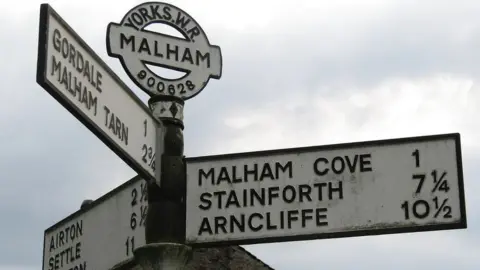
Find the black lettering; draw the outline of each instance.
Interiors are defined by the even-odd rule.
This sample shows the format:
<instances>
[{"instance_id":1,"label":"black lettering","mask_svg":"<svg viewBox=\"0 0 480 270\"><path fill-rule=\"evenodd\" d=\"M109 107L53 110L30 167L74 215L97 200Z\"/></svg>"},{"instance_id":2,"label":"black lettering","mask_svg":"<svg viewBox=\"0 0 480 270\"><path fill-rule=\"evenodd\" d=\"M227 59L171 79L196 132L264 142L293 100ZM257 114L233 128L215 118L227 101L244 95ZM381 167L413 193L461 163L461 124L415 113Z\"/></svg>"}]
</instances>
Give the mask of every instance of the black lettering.
<instances>
[{"instance_id":1,"label":"black lettering","mask_svg":"<svg viewBox=\"0 0 480 270\"><path fill-rule=\"evenodd\" d=\"M269 164L267 163L265 163L262 170L259 180L259 181L263 181L263 179L268 177L269 178L273 180L275 179L275 176L274 176L271 168Z\"/></svg>"},{"instance_id":2,"label":"black lettering","mask_svg":"<svg viewBox=\"0 0 480 270\"><path fill-rule=\"evenodd\" d=\"M284 201L288 203L292 203L295 200L296 196L296 192L294 187L290 185L288 185L283 189L282 196ZM286 196L288 195L287 191L290 191L290 198Z\"/></svg>"},{"instance_id":3,"label":"black lettering","mask_svg":"<svg viewBox=\"0 0 480 270\"><path fill-rule=\"evenodd\" d=\"M164 12L163 18L166 20L171 20L172 18L170 11L170 7L166 6L163 9L163 14Z\"/></svg>"},{"instance_id":4,"label":"black lettering","mask_svg":"<svg viewBox=\"0 0 480 270\"><path fill-rule=\"evenodd\" d=\"M231 190L228 197L225 207L225 208L229 208L231 206L229 205L234 205L238 208L242 207L241 206L236 195L236 194L235 190Z\"/></svg>"},{"instance_id":5,"label":"black lettering","mask_svg":"<svg viewBox=\"0 0 480 270\"><path fill-rule=\"evenodd\" d=\"M325 213L327 212L327 208L317 208L316 211L316 226L318 227L327 226L328 224L328 222L326 221L322 221L327 219L327 215L321 213Z\"/></svg>"},{"instance_id":6,"label":"black lettering","mask_svg":"<svg viewBox=\"0 0 480 270\"><path fill-rule=\"evenodd\" d=\"M372 171L371 162L371 154L361 154L360 157L360 171L363 172L367 172Z\"/></svg>"},{"instance_id":7,"label":"black lettering","mask_svg":"<svg viewBox=\"0 0 480 270\"><path fill-rule=\"evenodd\" d=\"M150 5L150 10L152 14L152 20L155 19L162 19L162 17L160 13L159 12L159 7L161 6L157 5Z\"/></svg>"},{"instance_id":8,"label":"black lettering","mask_svg":"<svg viewBox=\"0 0 480 270\"><path fill-rule=\"evenodd\" d=\"M333 172L337 174L341 174L344 170L345 169L345 165L344 161L341 157L337 156L338 157L334 157L332 161L332 167L331 167ZM340 167L339 168L335 165L338 165L338 163Z\"/></svg>"},{"instance_id":9,"label":"black lettering","mask_svg":"<svg viewBox=\"0 0 480 270\"><path fill-rule=\"evenodd\" d=\"M276 179L279 179L280 177L280 172L285 173L287 173L289 178L292 178L293 176L292 163L292 161L288 161L285 165L283 165L279 162L276 162L275 166L276 172Z\"/></svg>"},{"instance_id":10,"label":"black lettering","mask_svg":"<svg viewBox=\"0 0 480 270\"><path fill-rule=\"evenodd\" d=\"M91 109L87 106L89 105L88 101L88 97L87 93L89 92L85 86L82 93L82 95L79 95L79 101L84 104L87 109Z\"/></svg>"},{"instance_id":11,"label":"black lettering","mask_svg":"<svg viewBox=\"0 0 480 270\"><path fill-rule=\"evenodd\" d=\"M70 43L69 56L70 56L69 59L69 63L71 63L75 69L76 65L75 60L76 52L75 47L71 44Z\"/></svg>"},{"instance_id":12,"label":"black lettering","mask_svg":"<svg viewBox=\"0 0 480 270\"><path fill-rule=\"evenodd\" d=\"M81 258L81 242L78 242L75 247L75 259L77 260Z\"/></svg>"},{"instance_id":13,"label":"black lettering","mask_svg":"<svg viewBox=\"0 0 480 270\"><path fill-rule=\"evenodd\" d=\"M79 97L79 101L81 96L82 90L82 82L75 77L74 82L74 89L72 89L71 94L75 97L77 94L78 92ZM84 87L85 89L87 88L85 87Z\"/></svg>"},{"instance_id":14,"label":"black lettering","mask_svg":"<svg viewBox=\"0 0 480 270\"><path fill-rule=\"evenodd\" d=\"M76 236L78 239L78 237L83 235L83 220L80 220L80 222L77 222L76 225Z\"/></svg>"},{"instance_id":15,"label":"black lettering","mask_svg":"<svg viewBox=\"0 0 480 270\"><path fill-rule=\"evenodd\" d=\"M207 63L206 64L207 68L210 68L210 53L208 52L203 55L202 54L201 52L197 50L196 53L196 60L195 64L198 66L200 66L201 62L203 63L206 60Z\"/></svg>"},{"instance_id":16,"label":"black lettering","mask_svg":"<svg viewBox=\"0 0 480 270\"><path fill-rule=\"evenodd\" d=\"M151 77L150 76L147 80L147 84L149 87L153 87L155 83L155 78Z\"/></svg>"},{"instance_id":17,"label":"black lettering","mask_svg":"<svg viewBox=\"0 0 480 270\"><path fill-rule=\"evenodd\" d=\"M89 77L88 78L88 79L93 87L96 87L96 83L94 79L95 69L94 65L93 64L92 62L91 67L91 72Z\"/></svg>"},{"instance_id":18,"label":"black lettering","mask_svg":"<svg viewBox=\"0 0 480 270\"><path fill-rule=\"evenodd\" d=\"M261 194L258 193L255 189L251 189L250 196L251 194L250 201L250 206L255 206L254 200L256 199L256 200L260 205L264 206L265 204L265 190L263 187L261 190Z\"/></svg>"},{"instance_id":19,"label":"black lettering","mask_svg":"<svg viewBox=\"0 0 480 270\"><path fill-rule=\"evenodd\" d=\"M241 232L245 232L245 214L241 214L240 216L240 220L239 220L233 215L230 216L230 233L234 233L235 231L235 225L239 230Z\"/></svg>"},{"instance_id":20,"label":"black lettering","mask_svg":"<svg viewBox=\"0 0 480 270\"><path fill-rule=\"evenodd\" d=\"M64 59L67 59L69 55L69 45L68 41L65 37L62 39L61 50L63 52L61 52Z\"/></svg>"},{"instance_id":21,"label":"black lettering","mask_svg":"<svg viewBox=\"0 0 480 270\"><path fill-rule=\"evenodd\" d=\"M266 213L267 225L267 230L275 230L277 229L277 225L272 225L271 222L271 213L269 212Z\"/></svg>"},{"instance_id":22,"label":"black lettering","mask_svg":"<svg viewBox=\"0 0 480 270\"><path fill-rule=\"evenodd\" d=\"M302 220L302 228L305 228L306 226L306 221L309 220L313 220L313 209L303 209L301 210Z\"/></svg>"},{"instance_id":23,"label":"black lettering","mask_svg":"<svg viewBox=\"0 0 480 270\"><path fill-rule=\"evenodd\" d=\"M142 16L144 21L147 22L154 19L153 17L150 17L149 13L148 15L148 11L147 9L142 7L138 9L141 15ZM158 7L157 8L158 10Z\"/></svg>"},{"instance_id":24,"label":"black lettering","mask_svg":"<svg viewBox=\"0 0 480 270\"><path fill-rule=\"evenodd\" d=\"M248 200L247 198L248 194L248 190L247 189L243 189L243 198L242 196L243 200L243 207L247 207L248 203L247 204Z\"/></svg>"},{"instance_id":25,"label":"black lettering","mask_svg":"<svg viewBox=\"0 0 480 270\"><path fill-rule=\"evenodd\" d=\"M328 160L325 158L321 157L317 159L316 159L314 163L314 172L319 176L323 176L327 174L329 170L330 169L326 168L322 170L319 169L319 162L323 162L324 164L328 164Z\"/></svg>"},{"instance_id":26,"label":"black lettering","mask_svg":"<svg viewBox=\"0 0 480 270\"><path fill-rule=\"evenodd\" d=\"M237 175L237 168L238 167L234 166L232 168L232 182L235 183L241 183L243 181L241 177L240 179Z\"/></svg>"},{"instance_id":27,"label":"black lettering","mask_svg":"<svg viewBox=\"0 0 480 270\"><path fill-rule=\"evenodd\" d=\"M58 269L60 268L59 263L60 265L60 261L59 254L56 254L55 257L55 264L54 269Z\"/></svg>"},{"instance_id":28,"label":"black lettering","mask_svg":"<svg viewBox=\"0 0 480 270\"><path fill-rule=\"evenodd\" d=\"M73 223L70 227L65 228L65 233L66 243L68 243L68 240L70 236L71 241L74 241L76 235L75 226Z\"/></svg>"},{"instance_id":29,"label":"black lettering","mask_svg":"<svg viewBox=\"0 0 480 270\"><path fill-rule=\"evenodd\" d=\"M154 40L154 56L158 57L163 58L163 54L159 52L159 50L158 41L156 40ZM153 82L152 85L153 87Z\"/></svg>"},{"instance_id":30,"label":"black lettering","mask_svg":"<svg viewBox=\"0 0 480 270\"><path fill-rule=\"evenodd\" d=\"M133 21L137 26L141 26L143 24L143 20L141 16L137 13L134 12L131 16L131 17Z\"/></svg>"},{"instance_id":31,"label":"black lettering","mask_svg":"<svg viewBox=\"0 0 480 270\"><path fill-rule=\"evenodd\" d=\"M96 76L96 89L98 92L102 92L102 90L100 86L101 86L102 82L102 75L101 73L97 71Z\"/></svg>"},{"instance_id":32,"label":"black lettering","mask_svg":"<svg viewBox=\"0 0 480 270\"><path fill-rule=\"evenodd\" d=\"M256 217L261 220L263 219L263 216L259 213L252 213L249 218L248 221L249 228L254 232L256 232L262 229L263 228L263 224L260 223L259 225L255 226L254 227L253 221L254 217Z\"/></svg>"},{"instance_id":33,"label":"black lettering","mask_svg":"<svg viewBox=\"0 0 480 270\"><path fill-rule=\"evenodd\" d=\"M77 61L77 66L76 70L81 74L83 70L84 66L84 60L82 55L78 50L77 52L77 56L76 63Z\"/></svg>"},{"instance_id":34,"label":"black lettering","mask_svg":"<svg viewBox=\"0 0 480 270\"><path fill-rule=\"evenodd\" d=\"M68 74L68 92L73 95L74 98L75 96L75 91L72 87L72 75L70 71ZM74 80L73 86L74 88L76 83L77 79L74 75L73 80L74 78Z\"/></svg>"},{"instance_id":35,"label":"black lettering","mask_svg":"<svg viewBox=\"0 0 480 270\"><path fill-rule=\"evenodd\" d=\"M200 33L199 27L195 26L193 27L187 31L187 34L192 42L194 42L194 37L198 36ZM207 56L208 54L208 67L210 67L209 54L210 53L206 53ZM200 52L197 51L197 66L198 64L198 59Z\"/></svg>"},{"instance_id":36,"label":"black lettering","mask_svg":"<svg viewBox=\"0 0 480 270\"><path fill-rule=\"evenodd\" d=\"M149 55L151 55L151 51L149 46L148 41L146 38L143 38L141 42L140 46L138 50L139 53L142 53L144 51Z\"/></svg>"},{"instance_id":37,"label":"black lettering","mask_svg":"<svg viewBox=\"0 0 480 270\"><path fill-rule=\"evenodd\" d=\"M189 48L185 48L183 54L181 61L182 62L188 62L193 65L194 64L192 56Z\"/></svg>"},{"instance_id":38,"label":"black lettering","mask_svg":"<svg viewBox=\"0 0 480 270\"><path fill-rule=\"evenodd\" d=\"M198 180L199 181L198 185L201 186L203 182L202 179L208 180L209 177L211 180L212 185L215 185L215 173L214 168L210 168L206 174L203 169L199 169L199 173Z\"/></svg>"},{"instance_id":39,"label":"black lettering","mask_svg":"<svg viewBox=\"0 0 480 270\"><path fill-rule=\"evenodd\" d=\"M244 181L247 182L248 182L248 177L249 175L253 175L253 181L257 181L258 177L258 166L255 162L255 164L253 164L253 169L249 169L247 164L244 165Z\"/></svg>"},{"instance_id":40,"label":"black lettering","mask_svg":"<svg viewBox=\"0 0 480 270\"><path fill-rule=\"evenodd\" d=\"M284 229L284 219L285 219L284 215L284 211L280 211L280 229Z\"/></svg>"},{"instance_id":41,"label":"black lettering","mask_svg":"<svg viewBox=\"0 0 480 270\"><path fill-rule=\"evenodd\" d=\"M67 91L69 87L68 84L68 72L66 66L64 66L62 72L61 79L60 83L63 84L64 84L66 90L67 88Z\"/></svg>"},{"instance_id":42,"label":"black lettering","mask_svg":"<svg viewBox=\"0 0 480 270\"><path fill-rule=\"evenodd\" d=\"M59 235L59 239L60 245L64 245L64 240L65 234L64 236L64 231L60 231Z\"/></svg>"},{"instance_id":43,"label":"black lettering","mask_svg":"<svg viewBox=\"0 0 480 270\"><path fill-rule=\"evenodd\" d=\"M111 130L114 135L118 135L116 134L115 123L115 115L112 113L111 112L110 120L108 128Z\"/></svg>"},{"instance_id":44,"label":"black lettering","mask_svg":"<svg viewBox=\"0 0 480 270\"><path fill-rule=\"evenodd\" d=\"M89 81L90 79L90 64L88 60L85 61L85 66L83 74L83 76L88 78Z\"/></svg>"},{"instance_id":45,"label":"black lettering","mask_svg":"<svg viewBox=\"0 0 480 270\"><path fill-rule=\"evenodd\" d=\"M214 218L215 224L215 234L219 234L219 233L220 228L225 235L227 232L226 226L227 224L227 219L225 217L221 216L218 216Z\"/></svg>"},{"instance_id":46,"label":"black lettering","mask_svg":"<svg viewBox=\"0 0 480 270\"><path fill-rule=\"evenodd\" d=\"M60 42L61 36L60 31L58 29L54 29L53 36L53 45L54 49L58 52L61 52L61 40Z\"/></svg>"},{"instance_id":47,"label":"black lettering","mask_svg":"<svg viewBox=\"0 0 480 270\"><path fill-rule=\"evenodd\" d=\"M130 17L126 20L128 21L123 24L126 26L131 27L137 29L138 29L133 23L131 18Z\"/></svg>"},{"instance_id":48,"label":"black lettering","mask_svg":"<svg viewBox=\"0 0 480 270\"><path fill-rule=\"evenodd\" d=\"M338 193L338 199L343 199L343 190L342 181L339 181L338 184L338 186L336 187L333 186L332 182L329 182L328 185L329 195L329 199L332 200L333 198L334 193Z\"/></svg>"},{"instance_id":49,"label":"black lettering","mask_svg":"<svg viewBox=\"0 0 480 270\"><path fill-rule=\"evenodd\" d=\"M294 221L296 221L298 220L298 216L297 215L299 214L298 210L291 210L287 211L287 221L288 227L290 230L292 226L292 222Z\"/></svg>"},{"instance_id":50,"label":"black lettering","mask_svg":"<svg viewBox=\"0 0 480 270\"><path fill-rule=\"evenodd\" d=\"M130 44L131 44L131 51L134 52L135 52L135 37L133 35L128 38L124 35L126 34L121 33L120 36L120 48L122 49Z\"/></svg>"},{"instance_id":51,"label":"black lettering","mask_svg":"<svg viewBox=\"0 0 480 270\"><path fill-rule=\"evenodd\" d=\"M91 109L93 106L94 110L94 114L96 117L97 111L97 103L98 105L97 97L92 95L92 94L89 90L89 96L88 105L89 103L88 107Z\"/></svg>"},{"instance_id":52,"label":"black lettering","mask_svg":"<svg viewBox=\"0 0 480 270\"><path fill-rule=\"evenodd\" d=\"M213 194L216 198L217 196L218 209L222 209L222 198L225 194L226 196L226 191L217 191L213 192Z\"/></svg>"},{"instance_id":53,"label":"black lettering","mask_svg":"<svg viewBox=\"0 0 480 270\"><path fill-rule=\"evenodd\" d=\"M171 59L170 55L173 54L174 58L175 56L175 61L178 61L178 46L176 45L174 45L174 49L172 49L170 48L170 44L167 43L166 47L167 53L166 57L167 59Z\"/></svg>"},{"instance_id":54,"label":"black lettering","mask_svg":"<svg viewBox=\"0 0 480 270\"><path fill-rule=\"evenodd\" d=\"M345 156L346 164L350 172L350 173L354 173L358 163L358 155L354 155L353 159L353 163L350 159L350 158L351 157Z\"/></svg>"},{"instance_id":55,"label":"black lettering","mask_svg":"<svg viewBox=\"0 0 480 270\"><path fill-rule=\"evenodd\" d=\"M310 201L311 203L312 199L310 195L312 191L312 189L310 185L305 184L301 184L300 186L299 184L299 200L300 202L304 202L304 197L306 198L309 203Z\"/></svg>"},{"instance_id":56,"label":"black lettering","mask_svg":"<svg viewBox=\"0 0 480 270\"><path fill-rule=\"evenodd\" d=\"M109 116L110 111L108 107L104 105L105 115L105 126L108 126L108 122Z\"/></svg>"},{"instance_id":57,"label":"black lettering","mask_svg":"<svg viewBox=\"0 0 480 270\"><path fill-rule=\"evenodd\" d=\"M180 12L179 13L178 11L177 16L175 23L177 25L181 28L185 30L186 30L186 27L190 21L190 19L185 20L186 17Z\"/></svg>"},{"instance_id":58,"label":"black lettering","mask_svg":"<svg viewBox=\"0 0 480 270\"><path fill-rule=\"evenodd\" d=\"M279 188L278 186L268 187L268 205L272 205L273 198L278 198L279 196Z\"/></svg>"},{"instance_id":59,"label":"black lettering","mask_svg":"<svg viewBox=\"0 0 480 270\"><path fill-rule=\"evenodd\" d=\"M54 238L52 235L50 243L49 252L53 252L51 251L55 250L55 243Z\"/></svg>"},{"instance_id":60,"label":"black lettering","mask_svg":"<svg viewBox=\"0 0 480 270\"><path fill-rule=\"evenodd\" d=\"M201 225L199 229L198 235L200 236L205 232L211 235L213 234L209 221L207 217L204 217L202 220Z\"/></svg>"},{"instance_id":61,"label":"black lettering","mask_svg":"<svg viewBox=\"0 0 480 270\"><path fill-rule=\"evenodd\" d=\"M122 141L124 141L127 146L128 144L128 128L122 121Z\"/></svg>"},{"instance_id":62,"label":"black lettering","mask_svg":"<svg viewBox=\"0 0 480 270\"><path fill-rule=\"evenodd\" d=\"M220 172L217 181L217 185L221 183L221 181L224 181L228 183L231 183L231 179L229 175L228 171L226 167L222 167L220 170Z\"/></svg>"},{"instance_id":63,"label":"black lettering","mask_svg":"<svg viewBox=\"0 0 480 270\"><path fill-rule=\"evenodd\" d=\"M57 71L58 74L57 81L61 81L61 63L60 61L57 62L55 57L56 56L52 55L52 68L51 73L52 77Z\"/></svg>"},{"instance_id":64,"label":"black lettering","mask_svg":"<svg viewBox=\"0 0 480 270\"><path fill-rule=\"evenodd\" d=\"M313 184L314 188L317 188L318 200L319 201L323 201L323 195L324 187L328 186L326 182L322 182L320 183L315 183Z\"/></svg>"}]
</instances>

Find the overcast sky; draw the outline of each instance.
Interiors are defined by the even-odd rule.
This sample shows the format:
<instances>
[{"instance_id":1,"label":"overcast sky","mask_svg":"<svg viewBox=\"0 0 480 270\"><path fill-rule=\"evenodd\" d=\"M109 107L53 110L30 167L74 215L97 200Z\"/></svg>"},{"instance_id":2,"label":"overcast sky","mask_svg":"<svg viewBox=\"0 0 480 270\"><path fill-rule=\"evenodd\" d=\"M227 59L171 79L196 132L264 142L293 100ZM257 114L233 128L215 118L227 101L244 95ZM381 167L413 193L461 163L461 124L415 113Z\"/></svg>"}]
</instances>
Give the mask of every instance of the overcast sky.
<instances>
[{"instance_id":1,"label":"overcast sky","mask_svg":"<svg viewBox=\"0 0 480 270\"><path fill-rule=\"evenodd\" d=\"M223 56L223 72L221 80L212 80L204 91L185 103L185 155L195 156L401 137L454 132L461 133L464 164L468 229L449 231L244 246L261 259L277 269L480 269L480 199L477 193L480 188L480 84L480 1L465 0L447 1L442 0L316 1L207 1L170 1L192 15L206 32L211 43L221 47ZM0 177L2 184L0 191L0 270L41 269L43 234L45 229L78 209L83 199L99 197L137 174L130 168L35 82L40 0L4 1L0 10L0 75L0 131ZM49 3L73 28L145 102L147 96L134 86L117 59L107 57L105 41L107 23L120 21L126 12L141 1L56 0Z\"/></svg>"}]
</instances>

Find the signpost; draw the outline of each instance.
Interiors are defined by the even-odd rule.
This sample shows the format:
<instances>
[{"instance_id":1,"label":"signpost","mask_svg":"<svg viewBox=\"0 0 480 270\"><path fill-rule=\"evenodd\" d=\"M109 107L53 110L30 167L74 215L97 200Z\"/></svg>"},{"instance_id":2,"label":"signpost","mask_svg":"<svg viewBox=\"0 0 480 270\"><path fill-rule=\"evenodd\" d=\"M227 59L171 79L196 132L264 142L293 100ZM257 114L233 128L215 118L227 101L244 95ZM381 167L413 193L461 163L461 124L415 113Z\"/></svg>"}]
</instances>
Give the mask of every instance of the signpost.
<instances>
[{"instance_id":1,"label":"signpost","mask_svg":"<svg viewBox=\"0 0 480 270\"><path fill-rule=\"evenodd\" d=\"M161 127L161 123L154 118L149 110L145 105L113 72L99 57L48 4L41 4L37 70L37 82L89 129L138 173L146 178L155 179L155 152L156 128Z\"/></svg>"},{"instance_id":2,"label":"signpost","mask_svg":"<svg viewBox=\"0 0 480 270\"><path fill-rule=\"evenodd\" d=\"M190 245L203 246L246 244L396 233L467 228L466 220L460 139L459 134L443 134L439 135L365 142L214 156L187 158L187 241ZM145 225L147 210L147 181L137 176L46 230L44 240L44 270L51 269L64 270L77 266L81 269L108 269L133 259L133 250L146 244ZM105 256L98 256L103 252L109 250Z\"/></svg>"},{"instance_id":3,"label":"signpost","mask_svg":"<svg viewBox=\"0 0 480 270\"><path fill-rule=\"evenodd\" d=\"M37 82L134 169L139 175L45 231L43 270L82 269L111 269L133 258L144 269L180 269L185 266L191 252L190 246L204 246L246 244L450 229L467 228L463 180L460 134L449 134L344 144L192 158L185 159L183 152L183 104L204 89L210 78L219 79L222 72L222 59L220 47L210 44L203 30L189 14L170 4L159 2L146 2L131 9L119 23L110 23L107 29L107 50L109 55L118 58L131 79L150 96L149 103L151 112L48 4L41 5L37 73ZM183 39L144 29L153 22L167 24L182 33ZM175 79L167 79L150 71L147 65L154 65L185 72L185 76Z\"/></svg>"},{"instance_id":4,"label":"signpost","mask_svg":"<svg viewBox=\"0 0 480 270\"><path fill-rule=\"evenodd\" d=\"M188 244L200 246L246 244L328 238L449 229L466 228L466 218L460 140L459 134L439 135L306 148L289 149L218 156L193 158L188 160L187 175L187 200L186 239Z\"/></svg>"},{"instance_id":5,"label":"signpost","mask_svg":"<svg viewBox=\"0 0 480 270\"><path fill-rule=\"evenodd\" d=\"M161 185L154 186L150 185L148 189L148 208L146 230L145 228L146 244L135 251L135 258L143 269L183 269L191 255L191 247L185 245L185 204L186 166L184 156L183 125L183 111L186 100L195 96L203 90L210 78L220 79L222 70L222 59L220 47L210 44L200 25L186 12L171 4L160 2L147 2L136 6L126 13L120 23L110 23L107 29L107 51L110 56L118 58L130 78L144 91L151 96L148 102L154 116L161 121L164 127L164 135L156 139L163 140L165 147L161 160L157 158L157 166L162 168L162 172L157 174L157 183L161 181ZM174 79L168 79L152 72L148 65L151 65L184 72L184 76ZM145 29L152 24L160 24L170 26L182 34L183 38L177 37Z\"/></svg>"},{"instance_id":6,"label":"signpost","mask_svg":"<svg viewBox=\"0 0 480 270\"><path fill-rule=\"evenodd\" d=\"M134 249L145 244L145 220L148 206L147 201L147 182L138 176L129 181L96 200L84 209L80 210L54 225L45 231L44 240L43 270L94 269L110 269L114 266L132 259Z\"/></svg>"}]
</instances>

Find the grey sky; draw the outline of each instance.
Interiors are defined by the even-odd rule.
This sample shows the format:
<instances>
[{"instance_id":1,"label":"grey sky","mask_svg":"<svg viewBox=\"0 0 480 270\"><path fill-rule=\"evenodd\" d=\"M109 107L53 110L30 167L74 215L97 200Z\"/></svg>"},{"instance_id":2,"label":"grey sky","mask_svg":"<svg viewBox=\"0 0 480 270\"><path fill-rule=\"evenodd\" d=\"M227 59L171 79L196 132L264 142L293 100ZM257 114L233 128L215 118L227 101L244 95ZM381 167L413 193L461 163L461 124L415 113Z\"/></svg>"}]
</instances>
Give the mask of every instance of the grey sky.
<instances>
[{"instance_id":1,"label":"grey sky","mask_svg":"<svg viewBox=\"0 0 480 270\"><path fill-rule=\"evenodd\" d=\"M185 154L193 156L400 137L450 132L461 132L464 163L468 226L467 230L339 239L245 246L261 259L278 269L479 269L480 200L476 194L479 187L480 137L480 90L479 86L480 4L469 0L447 1L300 1L294 2L266 1L184 1L170 1L191 14L206 32L212 44L221 46L224 67L221 81L212 80L203 92L185 104ZM0 12L1 101L0 114L0 176L3 185L0 191L2 225L0 251L0 269L41 269L43 230L78 209L84 198L97 198L135 175L133 171L35 82L38 29L39 1L10 1ZM53 7L74 29L144 101L147 96L134 86L117 60L107 56L105 42L107 23L121 20L125 12L141 1L82 1L50 0Z\"/></svg>"}]
</instances>

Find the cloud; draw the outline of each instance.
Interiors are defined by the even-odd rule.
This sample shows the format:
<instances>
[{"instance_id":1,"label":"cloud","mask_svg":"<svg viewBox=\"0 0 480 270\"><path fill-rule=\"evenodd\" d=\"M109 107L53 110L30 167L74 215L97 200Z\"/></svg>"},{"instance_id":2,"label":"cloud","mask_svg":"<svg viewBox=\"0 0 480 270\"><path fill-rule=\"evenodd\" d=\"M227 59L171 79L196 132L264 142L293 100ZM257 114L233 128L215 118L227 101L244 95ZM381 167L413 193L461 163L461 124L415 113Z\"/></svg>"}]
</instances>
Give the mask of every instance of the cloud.
<instances>
[{"instance_id":1,"label":"cloud","mask_svg":"<svg viewBox=\"0 0 480 270\"><path fill-rule=\"evenodd\" d=\"M475 115L480 112L475 103L480 97L478 86L473 79L452 75L441 74L420 79L392 78L381 81L374 87L341 87L337 93L324 94L321 88L308 93L303 91L293 92L270 101L265 102L263 106L245 109L239 108L226 110L222 130L232 138L232 142L217 146L222 151L234 152L243 149L250 151L256 148L273 148L281 145L302 146L364 140L384 139L392 137L401 137L454 132L462 133L462 141L469 147L478 147L478 126L473 120ZM250 140L257 142L249 145Z\"/></svg>"},{"instance_id":2,"label":"cloud","mask_svg":"<svg viewBox=\"0 0 480 270\"><path fill-rule=\"evenodd\" d=\"M480 173L477 169L479 144L478 103L480 20L478 16L480 4L473 1L399 1L298 1L294 2L252 1L233 2L221 1L183 1L173 3L192 15L206 31L212 44L221 45L224 61L224 69L221 81L212 80L204 91L185 105L185 155L194 156L400 137L460 131L462 136L469 229L460 231L409 234L248 246L259 257L279 269L345 269L390 268L405 269L444 268L477 269L479 265L475 257L479 250L474 241L479 234L480 216L475 210L480 204L475 192L480 186L475 180ZM0 195L2 199L0 214L5 217L0 269L38 269L42 256L43 230L78 209L83 199L98 197L135 175L131 169L34 82L37 50L39 1L9 2L0 12L0 32L5 34L0 45L1 66L0 147L1 151L0 176L4 180ZM141 1L90 1L74 2L57 0L50 3L74 29L145 102L147 98L128 78L117 60L107 56L105 42L106 27L109 22L119 22L126 12Z\"/></svg>"}]
</instances>

